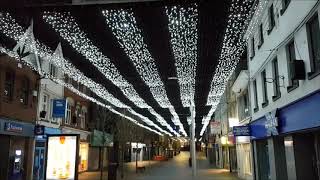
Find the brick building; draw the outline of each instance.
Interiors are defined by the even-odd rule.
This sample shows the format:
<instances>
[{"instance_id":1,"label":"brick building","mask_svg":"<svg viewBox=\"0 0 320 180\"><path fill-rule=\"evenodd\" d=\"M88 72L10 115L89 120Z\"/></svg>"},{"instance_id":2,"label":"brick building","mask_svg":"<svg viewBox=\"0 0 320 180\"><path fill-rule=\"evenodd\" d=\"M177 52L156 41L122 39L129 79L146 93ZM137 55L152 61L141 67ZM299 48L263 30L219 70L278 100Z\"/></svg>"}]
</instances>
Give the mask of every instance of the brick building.
<instances>
[{"instance_id":1,"label":"brick building","mask_svg":"<svg viewBox=\"0 0 320 180\"><path fill-rule=\"evenodd\" d=\"M34 145L34 126L37 114L37 95L39 76L29 68L17 62L16 60L5 55L1 55L0 58L0 131L0 142L1 146L0 151L0 176L2 180L13 179L11 178L26 179L31 179L32 169L32 160Z\"/></svg>"}]
</instances>

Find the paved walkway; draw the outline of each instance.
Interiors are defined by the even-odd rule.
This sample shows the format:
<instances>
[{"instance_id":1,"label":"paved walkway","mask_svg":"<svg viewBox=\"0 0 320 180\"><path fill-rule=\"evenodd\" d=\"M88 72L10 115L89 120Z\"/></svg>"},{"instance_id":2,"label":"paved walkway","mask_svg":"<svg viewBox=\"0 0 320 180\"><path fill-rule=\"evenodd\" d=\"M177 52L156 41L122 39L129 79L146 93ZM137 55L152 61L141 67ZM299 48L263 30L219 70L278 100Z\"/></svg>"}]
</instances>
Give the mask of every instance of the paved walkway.
<instances>
[{"instance_id":1,"label":"paved walkway","mask_svg":"<svg viewBox=\"0 0 320 180\"><path fill-rule=\"evenodd\" d=\"M188 165L189 153L187 152L181 152L179 155L168 161L164 162L144 162L146 166L146 170L144 173L140 173L136 174L134 168L135 163L126 164L126 171L125 176L123 180L193 180L192 175L191 169ZM211 164L209 166L208 160L204 157L202 153L198 153L197 164L197 176L193 179L200 180L240 180L233 174L229 173L229 171L224 169L214 169ZM99 180L99 176L96 178L89 174L86 179L84 174L78 179L83 180ZM141 165L141 162L138 163ZM120 180L122 179L118 178Z\"/></svg>"}]
</instances>

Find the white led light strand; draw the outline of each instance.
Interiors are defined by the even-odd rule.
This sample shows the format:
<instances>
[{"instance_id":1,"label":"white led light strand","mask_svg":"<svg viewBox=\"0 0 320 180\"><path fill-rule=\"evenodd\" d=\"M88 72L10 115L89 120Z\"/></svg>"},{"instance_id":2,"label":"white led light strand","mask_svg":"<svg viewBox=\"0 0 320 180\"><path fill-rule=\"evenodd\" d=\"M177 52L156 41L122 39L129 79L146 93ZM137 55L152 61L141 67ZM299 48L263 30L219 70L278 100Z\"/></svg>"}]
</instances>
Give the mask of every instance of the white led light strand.
<instances>
[{"instance_id":1,"label":"white led light strand","mask_svg":"<svg viewBox=\"0 0 320 180\"><path fill-rule=\"evenodd\" d=\"M253 0L245 0L241 1L237 0L232 0L230 9L230 13L228 18L228 22L226 30L224 37L220 56L217 68L216 69L211 84L211 88L208 97L207 101L207 105L211 105L212 107L207 116L203 118L202 122L204 125L201 131L200 136L202 136L206 128L209 123L210 119L214 112L222 94L224 93L226 86L228 80L231 75L236 67L245 49L246 45L245 41L243 37L248 23L248 19L250 16L250 10L253 4Z\"/></svg>"},{"instance_id":2,"label":"white led light strand","mask_svg":"<svg viewBox=\"0 0 320 180\"><path fill-rule=\"evenodd\" d=\"M110 59L103 54L98 47L94 45L92 41L88 39L86 34L82 31L74 18L70 14L70 12L49 12L45 11L43 17L43 19L57 32L58 32L61 37L68 41L71 46L77 51L85 57L103 74L114 84L119 87L124 94L136 105L141 108L149 108L150 106L141 98L139 96L132 85L128 82L125 79L120 73Z\"/></svg>"},{"instance_id":3,"label":"white led light strand","mask_svg":"<svg viewBox=\"0 0 320 180\"><path fill-rule=\"evenodd\" d=\"M141 29L138 28L137 23L132 11L120 9L121 10L105 10L102 12L106 19L108 25L118 40L119 43L136 68L136 69L143 80L150 89L153 96L162 108L169 108L170 112L173 116L172 120L175 125L180 127L181 132L186 136L187 135L181 122L180 121L178 116L168 98L165 87L160 77L159 73L157 69L156 63L144 42Z\"/></svg>"},{"instance_id":4,"label":"white led light strand","mask_svg":"<svg viewBox=\"0 0 320 180\"><path fill-rule=\"evenodd\" d=\"M188 7L182 7L176 6L170 7L166 7L166 13L168 17L169 23L168 25L171 39L170 40L175 61L175 65L177 70L177 75L178 81L180 88L180 95L183 106L186 107L190 106L190 102L194 101L195 87L195 83L197 60L198 56L197 55L198 32L197 30L198 16L198 12L197 5L193 4L192 6Z\"/></svg>"},{"instance_id":5,"label":"white led light strand","mask_svg":"<svg viewBox=\"0 0 320 180\"><path fill-rule=\"evenodd\" d=\"M154 111L138 94L130 83L126 81L117 69L113 63L111 63L110 59L103 54L98 47L93 44L91 40L88 39L86 34L81 30L74 17L71 16L70 12L51 12L45 11L43 17L43 19L57 32L58 32L61 37L68 41L71 46L77 51L85 57L103 74L114 84L119 87L126 97L130 100L136 105L141 108L148 108L149 112ZM157 119L161 125L170 126L160 115ZM173 134L177 132L170 130L173 128L169 129Z\"/></svg>"},{"instance_id":6,"label":"white led light strand","mask_svg":"<svg viewBox=\"0 0 320 180\"><path fill-rule=\"evenodd\" d=\"M63 72L67 74L76 81L81 83L91 89L95 93L106 100L110 100L117 105L121 107L128 107L121 103L118 99L114 98L111 94L107 92L105 88L85 76L77 69L73 67L73 65L63 58L58 56L56 53L52 53L50 49L42 44L38 41L34 39L31 25L24 33L24 29L11 17L9 13L0 13L0 30L7 36L19 42L24 42L28 49L32 52L44 59L48 60L63 70ZM91 97L90 97L74 88L72 85L66 83L59 79L49 76L50 79L63 86L69 89L80 96L93 102L99 105L107 108L113 112L127 118L130 118L129 120L132 121L141 127L145 128L160 135L160 133L150 128L139 123L131 118L122 114L113 109L111 106L106 105ZM19 59L17 53L1 48L1 52L3 52L16 59ZM30 68L42 75L47 73L34 67L29 63L25 61ZM162 131L164 131L155 124L150 124L146 117L143 120L149 125L151 125ZM130 112L134 112L133 110Z\"/></svg>"}]
</instances>

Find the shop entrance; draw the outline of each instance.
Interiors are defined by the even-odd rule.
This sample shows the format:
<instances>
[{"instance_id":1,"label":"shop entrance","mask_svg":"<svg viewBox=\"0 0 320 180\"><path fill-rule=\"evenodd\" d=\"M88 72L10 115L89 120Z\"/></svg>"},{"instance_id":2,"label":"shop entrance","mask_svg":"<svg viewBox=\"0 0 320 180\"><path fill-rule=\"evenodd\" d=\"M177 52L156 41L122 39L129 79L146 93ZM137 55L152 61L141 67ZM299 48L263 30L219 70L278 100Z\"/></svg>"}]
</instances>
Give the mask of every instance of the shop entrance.
<instances>
[{"instance_id":1,"label":"shop entrance","mask_svg":"<svg viewBox=\"0 0 320 180\"><path fill-rule=\"evenodd\" d=\"M44 178L44 170L45 154L45 148L43 147L36 147L35 149L34 166L33 172L34 178L34 180L43 180Z\"/></svg>"},{"instance_id":2,"label":"shop entrance","mask_svg":"<svg viewBox=\"0 0 320 180\"><path fill-rule=\"evenodd\" d=\"M269 161L268 148L268 144L267 140L257 140L256 143L257 150L256 148L257 153L257 157L258 175L259 175L258 179L263 180L270 180L270 170Z\"/></svg>"}]
</instances>

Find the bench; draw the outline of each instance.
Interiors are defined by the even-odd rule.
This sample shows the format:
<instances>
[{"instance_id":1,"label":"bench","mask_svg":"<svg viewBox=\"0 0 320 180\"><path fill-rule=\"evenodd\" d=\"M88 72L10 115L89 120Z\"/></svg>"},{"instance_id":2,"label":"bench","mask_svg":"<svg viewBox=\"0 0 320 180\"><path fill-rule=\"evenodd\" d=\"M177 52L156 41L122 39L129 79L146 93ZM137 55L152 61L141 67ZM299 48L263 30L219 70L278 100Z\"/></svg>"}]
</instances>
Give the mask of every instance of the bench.
<instances>
[{"instance_id":1,"label":"bench","mask_svg":"<svg viewBox=\"0 0 320 180\"><path fill-rule=\"evenodd\" d=\"M136 171L139 172L143 173L146 169L145 166L138 166L137 168L136 166Z\"/></svg>"}]
</instances>

